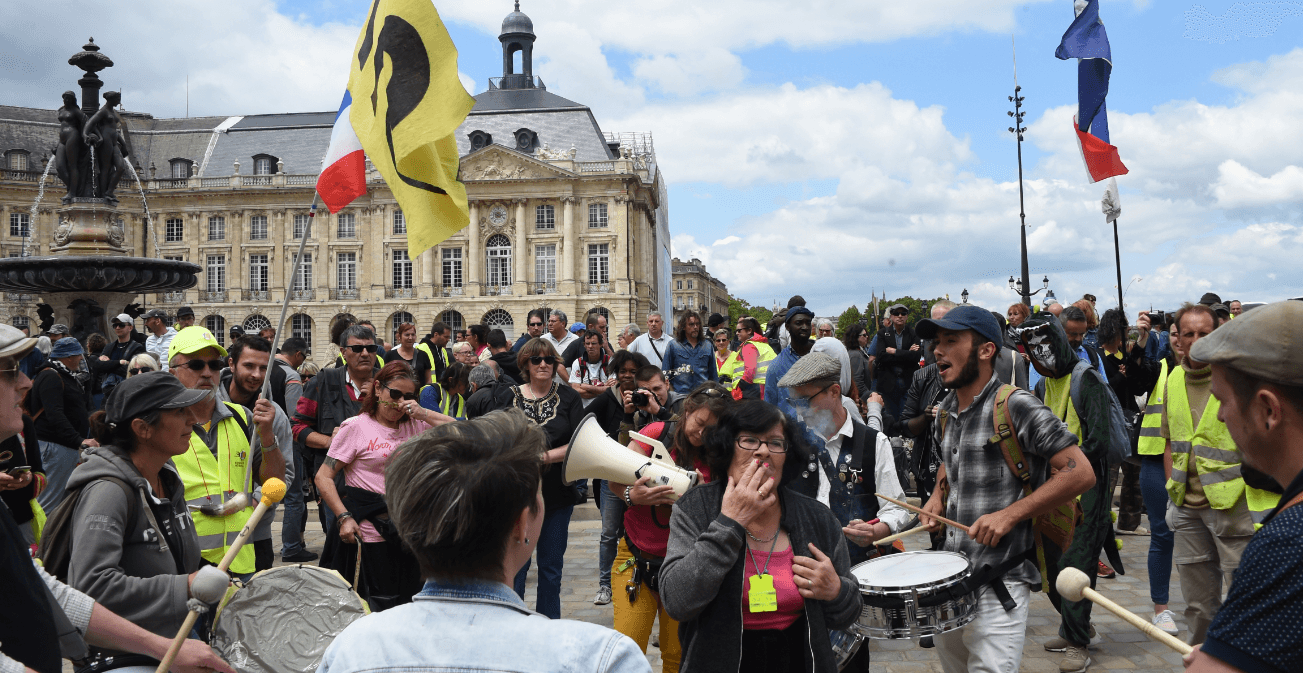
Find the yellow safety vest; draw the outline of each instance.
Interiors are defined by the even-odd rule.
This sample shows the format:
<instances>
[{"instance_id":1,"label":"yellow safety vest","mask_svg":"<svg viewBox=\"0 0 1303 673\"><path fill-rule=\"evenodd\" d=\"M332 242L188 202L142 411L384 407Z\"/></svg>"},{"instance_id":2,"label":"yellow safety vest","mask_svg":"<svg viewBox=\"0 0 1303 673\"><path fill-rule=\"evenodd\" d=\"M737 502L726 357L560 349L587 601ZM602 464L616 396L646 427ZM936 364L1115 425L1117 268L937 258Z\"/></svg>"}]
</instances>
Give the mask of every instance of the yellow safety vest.
<instances>
[{"instance_id":1,"label":"yellow safety vest","mask_svg":"<svg viewBox=\"0 0 1303 673\"><path fill-rule=\"evenodd\" d=\"M1163 455L1165 450L1165 441L1161 435L1161 419L1164 405L1163 394L1168 377L1168 368L1167 361L1164 357L1160 362L1160 375L1154 389L1149 395L1142 420L1137 448L1137 452L1141 455Z\"/></svg>"},{"instance_id":2,"label":"yellow safety vest","mask_svg":"<svg viewBox=\"0 0 1303 673\"><path fill-rule=\"evenodd\" d=\"M1172 503L1183 505L1192 453L1206 495L1212 509L1229 510L1244 496L1256 530L1269 511L1275 508L1279 500L1279 494L1246 486L1241 471L1242 458L1224 423L1217 419L1220 402L1215 396L1210 396L1197 428L1192 426L1192 414L1185 386L1185 370L1177 367L1169 375L1166 401L1172 456L1172 477L1166 484Z\"/></svg>"},{"instance_id":3,"label":"yellow safety vest","mask_svg":"<svg viewBox=\"0 0 1303 673\"><path fill-rule=\"evenodd\" d=\"M198 506L223 503L236 494L245 490L244 481L251 448L249 439L236 417L228 417L217 424L217 452L216 457L196 431L192 433L187 453L174 457L173 461L185 486L185 497L195 524L203 558L215 564L219 563L252 514L256 502L250 502L250 506L224 517L204 514L192 508ZM237 554L229 569L233 573L246 574L255 572L254 545L246 543ZM239 404L225 403L231 411L247 422L249 417Z\"/></svg>"},{"instance_id":4,"label":"yellow safety vest","mask_svg":"<svg viewBox=\"0 0 1303 673\"><path fill-rule=\"evenodd\" d=\"M1045 386L1045 394L1044 404L1059 418L1067 425L1069 431L1078 437L1079 441L1085 441L1082 437L1080 420L1075 409L1075 405L1071 403L1071 374L1058 378L1044 378Z\"/></svg>"},{"instance_id":5,"label":"yellow safety vest","mask_svg":"<svg viewBox=\"0 0 1303 673\"><path fill-rule=\"evenodd\" d=\"M463 396L459 394L455 395L450 395L436 382L423 387L421 390L422 396L427 388L436 388L440 396L440 401L438 407L434 410L447 416L453 417L458 420L466 420L465 404L465 400Z\"/></svg>"},{"instance_id":6,"label":"yellow safety vest","mask_svg":"<svg viewBox=\"0 0 1303 673\"><path fill-rule=\"evenodd\" d=\"M434 353L428 344L424 343L417 343L416 348L427 355L432 368L432 372L438 369L438 364L441 363L446 368L450 363L444 355L437 359ZM442 355L448 353L445 348L438 348Z\"/></svg>"},{"instance_id":7,"label":"yellow safety vest","mask_svg":"<svg viewBox=\"0 0 1303 673\"><path fill-rule=\"evenodd\" d=\"M770 362L778 356L767 343L754 340L750 340L739 345L736 359L733 363L732 372L733 378L732 387L736 388L742 380L745 368L745 362L741 356L742 349L748 344L754 346L757 351L757 364L755 376L753 383L760 386L764 386L766 379L766 373Z\"/></svg>"},{"instance_id":8,"label":"yellow safety vest","mask_svg":"<svg viewBox=\"0 0 1303 673\"><path fill-rule=\"evenodd\" d=\"M737 379L735 375L735 364L741 361L740 351L731 351L728 357L721 363L717 362L717 369L722 385L730 390L736 388L737 383ZM727 381L723 380L725 376L729 377Z\"/></svg>"}]
</instances>

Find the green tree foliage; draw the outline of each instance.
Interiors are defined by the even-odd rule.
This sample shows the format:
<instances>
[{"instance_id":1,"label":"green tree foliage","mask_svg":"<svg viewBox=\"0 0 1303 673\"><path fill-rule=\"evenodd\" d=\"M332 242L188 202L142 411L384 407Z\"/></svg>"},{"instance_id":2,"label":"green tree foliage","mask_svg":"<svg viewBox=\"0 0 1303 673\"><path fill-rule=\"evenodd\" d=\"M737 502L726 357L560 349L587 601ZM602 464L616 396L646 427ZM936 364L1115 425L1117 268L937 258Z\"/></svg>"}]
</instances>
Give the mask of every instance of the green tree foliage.
<instances>
[{"instance_id":1,"label":"green tree foliage","mask_svg":"<svg viewBox=\"0 0 1303 673\"><path fill-rule=\"evenodd\" d=\"M856 306L852 305L839 316L836 326L836 335L839 339L843 338L848 328L855 324L859 323L863 316Z\"/></svg>"},{"instance_id":2,"label":"green tree foliage","mask_svg":"<svg viewBox=\"0 0 1303 673\"><path fill-rule=\"evenodd\" d=\"M899 298L886 300L885 303L880 302L879 307L880 314L877 318L877 323L874 331L882 328L881 315L887 308L896 304L902 304L909 308L910 312L907 318L907 324L912 325L925 318L929 317L930 308L936 301L940 301L943 297L928 300L915 298L910 296L904 296Z\"/></svg>"},{"instance_id":3,"label":"green tree foliage","mask_svg":"<svg viewBox=\"0 0 1303 673\"><path fill-rule=\"evenodd\" d=\"M758 320L763 331L766 327L767 323L773 316L773 311L762 306L752 306L746 300L738 298L730 298L729 302L728 325L730 331L736 327L738 319L744 316L749 316Z\"/></svg>"}]
</instances>

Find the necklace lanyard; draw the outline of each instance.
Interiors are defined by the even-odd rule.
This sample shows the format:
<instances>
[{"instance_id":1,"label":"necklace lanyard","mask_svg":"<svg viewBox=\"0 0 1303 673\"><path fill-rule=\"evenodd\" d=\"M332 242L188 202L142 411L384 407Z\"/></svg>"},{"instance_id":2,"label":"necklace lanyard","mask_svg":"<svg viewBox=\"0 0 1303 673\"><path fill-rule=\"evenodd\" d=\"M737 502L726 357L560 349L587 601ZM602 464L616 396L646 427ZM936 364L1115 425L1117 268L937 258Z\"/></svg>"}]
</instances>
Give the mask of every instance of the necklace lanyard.
<instances>
[{"instance_id":1,"label":"necklace lanyard","mask_svg":"<svg viewBox=\"0 0 1303 673\"><path fill-rule=\"evenodd\" d=\"M771 549L769 550L765 566L762 570L755 558L752 550L749 544L747 546L747 551L754 567L757 571L758 576L763 576L767 574L767 569L772 559L773 552L776 547L777 538L781 532L781 524L778 531L776 531L771 542Z\"/></svg>"}]
</instances>

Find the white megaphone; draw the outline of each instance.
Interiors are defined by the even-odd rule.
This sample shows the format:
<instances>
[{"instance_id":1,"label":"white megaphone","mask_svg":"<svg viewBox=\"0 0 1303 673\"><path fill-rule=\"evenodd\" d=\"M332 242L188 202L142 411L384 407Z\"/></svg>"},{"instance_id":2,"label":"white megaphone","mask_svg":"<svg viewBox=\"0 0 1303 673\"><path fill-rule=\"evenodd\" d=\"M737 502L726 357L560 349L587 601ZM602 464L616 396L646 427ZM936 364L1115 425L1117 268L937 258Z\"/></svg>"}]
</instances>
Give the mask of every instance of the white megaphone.
<instances>
[{"instance_id":1,"label":"white megaphone","mask_svg":"<svg viewBox=\"0 0 1303 673\"><path fill-rule=\"evenodd\" d=\"M633 484L643 477L650 477L647 487L671 485L675 500L699 483L699 475L696 471L683 469L674 463L662 442L630 431L631 437L652 447L651 457L641 455L607 436L593 415L588 413L572 435L563 464L563 479L567 485L582 479L603 479L627 485Z\"/></svg>"}]
</instances>

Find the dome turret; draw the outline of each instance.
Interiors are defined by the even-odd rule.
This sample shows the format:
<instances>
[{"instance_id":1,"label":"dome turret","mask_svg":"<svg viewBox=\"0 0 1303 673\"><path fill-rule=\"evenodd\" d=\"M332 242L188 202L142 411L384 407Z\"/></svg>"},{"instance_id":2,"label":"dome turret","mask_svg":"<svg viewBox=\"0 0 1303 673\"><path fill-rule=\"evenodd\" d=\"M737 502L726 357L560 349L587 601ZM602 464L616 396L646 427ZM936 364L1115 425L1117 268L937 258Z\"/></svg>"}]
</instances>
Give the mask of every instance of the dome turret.
<instances>
[{"instance_id":1,"label":"dome turret","mask_svg":"<svg viewBox=\"0 0 1303 673\"><path fill-rule=\"evenodd\" d=\"M498 88L509 89L535 88L534 79L532 75L532 50L535 39L532 22L519 8L519 0L515 1L515 10L504 19L499 39L503 48L503 75ZM514 56L515 52L521 52L521 64L520 72L515 72Z\"/></svg>"},{"instance_id":2,"label":"dome turret","mask_svg":"<svg viewBox=\"0 0 1303 673\"><path fill-rule=\"evenodd\" d=\"M506 17L502 24L501 35L518 34L524 34L533 35L533 29L532 20L519 10L519 1L515 2L515 10Z\"/></svg>"}]
</instances>

